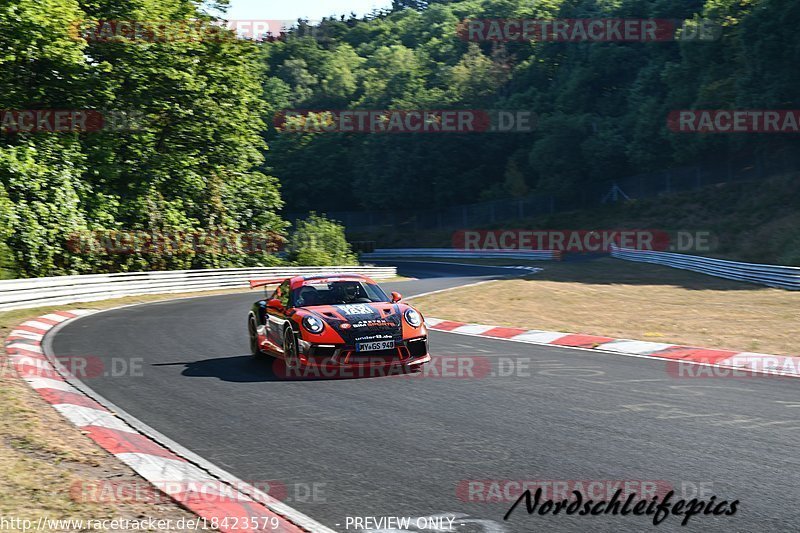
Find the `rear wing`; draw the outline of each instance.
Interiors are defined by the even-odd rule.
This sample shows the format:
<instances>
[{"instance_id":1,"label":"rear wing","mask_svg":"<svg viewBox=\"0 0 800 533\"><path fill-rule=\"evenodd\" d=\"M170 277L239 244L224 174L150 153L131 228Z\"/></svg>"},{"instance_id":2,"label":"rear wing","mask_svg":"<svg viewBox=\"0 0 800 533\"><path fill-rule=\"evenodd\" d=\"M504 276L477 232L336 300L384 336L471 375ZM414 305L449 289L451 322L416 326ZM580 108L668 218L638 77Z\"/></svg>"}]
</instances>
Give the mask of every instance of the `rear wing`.
<instances>
[{"instance_id":1,"label":"rear wing","mask_svg":"<svg viewBox=\"0 0 800 533\"><path fill-rule=\"evenodd\" d=\"M276 284L279 284L289 278L284 277L283 278L263 279L253 280L249 280L250 288L252 289L258 287Z\"/></svg>"}]
</instances>

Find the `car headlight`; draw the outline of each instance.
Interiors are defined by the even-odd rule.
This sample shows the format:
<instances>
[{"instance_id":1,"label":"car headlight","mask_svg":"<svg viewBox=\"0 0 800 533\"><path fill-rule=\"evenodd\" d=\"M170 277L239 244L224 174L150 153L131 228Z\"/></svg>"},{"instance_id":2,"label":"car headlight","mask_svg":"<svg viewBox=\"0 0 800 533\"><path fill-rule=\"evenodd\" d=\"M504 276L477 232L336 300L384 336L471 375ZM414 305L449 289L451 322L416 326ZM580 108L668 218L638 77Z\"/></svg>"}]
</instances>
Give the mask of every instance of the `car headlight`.
<instances>
[{"instance_id":1,"label":"car headlight","mask_svg":"<svg viewBox=\"0 0 800 533\"><path fill-rule=\"evenodd\" d=\"M420 315L416 310L412 309L407 309L404 314L406 320L411 326L415 327L419 327L422 323L422 319Z\"/></svg>"},{"instance_id":2,"label":"car headlight","mask_svg":"<svg viewBox=\"0 0 800 533\"><path fill-rule=\"evenodd\" d=\"M303 318L302 322L305 328L310 332L316 334L320 333L324 328L324 322L318 318L312 315L308 315Z\"/></svg>"}]
</instances>

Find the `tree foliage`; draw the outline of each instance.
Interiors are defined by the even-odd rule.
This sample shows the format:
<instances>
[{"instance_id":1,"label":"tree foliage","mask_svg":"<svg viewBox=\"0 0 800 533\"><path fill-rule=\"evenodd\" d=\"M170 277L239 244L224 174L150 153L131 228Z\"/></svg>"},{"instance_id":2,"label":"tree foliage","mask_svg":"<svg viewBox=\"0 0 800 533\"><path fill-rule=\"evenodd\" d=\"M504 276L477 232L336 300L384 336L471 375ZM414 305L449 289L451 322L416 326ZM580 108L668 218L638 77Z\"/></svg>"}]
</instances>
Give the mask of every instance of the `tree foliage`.
<instances>
[{"instance_id":1,"label":"tree foliage","mask_svg":"<svg viewBox=\"0 0 800 533\"><path fill-rule=\"evenodd\" d=\"M296 264L304 266L319 265L353 265L358 264L357 259L345 237L345 229L342 225L312 211L307 218L297 221L295 229L290 236L288 245L289 259Z\"/></svg>"},{"instance_id":2,"label":"tree foliage","mask_svg":"<svg viewBox=\"0 0 800 533\"><path fill-rule=\"evenodd\" d=\"M525 0L396 0L391 10L374 16L321 22L312 34L269 45L265 55L268 75L266 95L269 109L519 109L534 111L539 118L536 132L524 134L446 134L270 133L270 168L281 180L290 212L311 209L340 210L419 209L534 192L577 192L594 183L689 163L744 154L768 156L796 146L796 138L786 135L691 135L673 133L666 128L668 112L683 109L797 109L800 105L798 58L800 42L793 29L800 21L800 4L783 0L691 0L686 2L625 0L611 2L551 0L532 2ZM542 42L470 43L457 36L457 24L465 19L551 18L654 18L686 21L685 28L695 28L705 20L722 26L717 40L678 39L670 42Z\"/></svg>"},{"instance_id":3,"label":"tree foliage","mask_svg":"<svg viewBox=\"0 0 800 533\"><path fill-rule=\"evenodd\" d=\"M76 253L65 246L77 234L101 231L186 232L265 232L283 235L288 227L279 214L285 200L291 212L425 208L540 192L578 193L602 181L692 162L751 154L770 157L797 147L796 135L687 135L670 132L665 123L669 111L689 108L798 109L800 43L793 29L800 23L800 4L783 0L689 0L685 2L629 0L395 0L391 8L367 15L325 19L314 27L304 20L288 38L259 44L221 31L218 38L180 39L153 42L85 39L75 32L75 22L86 20L210 22L202 3L191 0L144 0L133 2L66 0L18 0L0 2L0 110L51 109L117 110L138 117L132 127L83 133L0 133L0 273L27 276L91 272L265 264L276 260L263 254L209 253ZM287 109L501 109L534 111L539 123L534 132L510 134L407 134L279 133L270 125L275 114ZM458 36L459 24L467 18L653 18L687 20L687 28L711 19L723 27L719 40L642 43L468 42ZM316 246L305 254L293 243L292 258L300 262L353 260L335 227L313 216L307 224L328 229L334 249Z\"/></svg>"},{"instance_id":4,"label":"tree foliage","mask_svg":"<svg viewBox=\"0 0 800 533\"><path fill-rule=\"evenodd\" d=\"M55 0L18 0L0 3L0 109L94 109L107 114L111 111L137 117L136 122L114 130L77 133L0 133L0 237L5 242L0 254L19 276L144 269L212 267L260 263L273 260L260 254L196 253L75 253L66 245L75 234L108 230L160 232L260 231L282 233L286 226L277 213L282 206L277 179L262 171L266 147L263 137L265 105L262 96L263 63L258 45L223 32L216 38L144 40L87 38L75 29L78 22L95 20L168 22L176 25L211 19L190 0L149 0L142 2Z\"/></svg>"}]
</instances>

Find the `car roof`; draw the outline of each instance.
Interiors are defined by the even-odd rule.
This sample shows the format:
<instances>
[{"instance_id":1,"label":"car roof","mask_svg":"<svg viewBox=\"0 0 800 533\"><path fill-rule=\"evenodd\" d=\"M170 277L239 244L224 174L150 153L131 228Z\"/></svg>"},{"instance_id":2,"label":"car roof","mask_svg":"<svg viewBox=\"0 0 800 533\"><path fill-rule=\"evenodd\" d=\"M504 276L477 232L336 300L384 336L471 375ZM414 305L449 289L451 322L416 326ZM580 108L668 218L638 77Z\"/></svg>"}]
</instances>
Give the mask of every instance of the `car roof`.
<instances>
[{"instance_id":1,"label":"car roof","mask_svg":"<svg viewBox=\"0 0 800 533\"><path fill-rule=\"evenodd\" d=\"M291 278L290 285L292 289L295 289L305 285L309 282L327 280L352 280L363 281L369 283L376 284L376 282L370 278L361 274L343 273L331 273L329 274L324 274L305 276L298 276Z\"/></svg>"},{"instance_id":2,"label":"car roof","mask_svg":"<svg viewBox=\"0 0 800 533\"><path fill-rule=\"evenodd\" d=\"M291 289L296 289L305 285L312 281L333 280L355 280L378 285L375 281L368 277L360 274L352 273L331 273L327 274L322 274L306 276L296 276L285 278L259 279L250 280L250 287L253 288L270 285L276 285L284 283L288 281Z\"/></svg>"}]
</instances>

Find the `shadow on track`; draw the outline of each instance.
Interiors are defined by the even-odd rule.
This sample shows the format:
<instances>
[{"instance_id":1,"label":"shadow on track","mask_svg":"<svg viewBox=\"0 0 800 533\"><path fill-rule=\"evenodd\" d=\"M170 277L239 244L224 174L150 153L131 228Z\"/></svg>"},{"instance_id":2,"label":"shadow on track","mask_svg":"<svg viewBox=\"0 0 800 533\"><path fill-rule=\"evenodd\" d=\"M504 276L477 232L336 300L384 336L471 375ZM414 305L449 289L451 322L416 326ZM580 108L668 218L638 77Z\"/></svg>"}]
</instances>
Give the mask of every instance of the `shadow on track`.
<instances>
[{"instance_id":1,"label":"shadow on track","mask_svg":"<svg viewBox=\"0 0 800 533\"><path fill-rule=\"evenodd\" d=\"M363 369L356 369L326 370L304 367L297 369L287 368L283 360L264 357L259 359L249 355L244 355L185 362L155 363L151 365L156 367L165 366L185 366L181 375L188 377L215 377L223 381L238 383L307 381L319 381L380 378L414 375L420 371L401 369L392 370L384 369L377 370Z\"/></svg>"}]
</instances>

